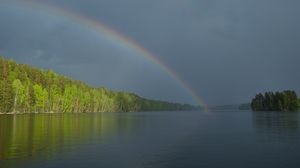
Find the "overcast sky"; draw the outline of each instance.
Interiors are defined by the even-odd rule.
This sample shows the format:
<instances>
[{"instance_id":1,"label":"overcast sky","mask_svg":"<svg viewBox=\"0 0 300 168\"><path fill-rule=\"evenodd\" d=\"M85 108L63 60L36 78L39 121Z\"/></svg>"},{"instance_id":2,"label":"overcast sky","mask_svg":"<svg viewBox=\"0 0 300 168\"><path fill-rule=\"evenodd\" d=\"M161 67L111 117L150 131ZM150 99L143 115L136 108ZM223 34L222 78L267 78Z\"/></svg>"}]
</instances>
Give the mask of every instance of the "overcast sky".
<instances>
[{"instance_id":1,"label":"overcast sky","mask_svg":"<svg viewBox=\"0 0 300 168\"><path fill-rule=\"evenodd\" d=\"M194 89L195 93L208 104L227 104L248 102L258 92L292 89L300 93L300 31L300 0L161 0L39 0L39 3L45 3L80 14L103 23L130 38L153 53L165 64L172 69ZM67 17L52 11L24 4L27 0L0 0L0 55L17 60L20 63L25 63L39 67L53 70L76 79L84 81L93 86L104 86L115 90L130 91L149 98L188 103L194 103L190 95L171 77L157 66L133 50L128 49L106 37L104 33L98 32Z\"/></svg>"}]
</instances>

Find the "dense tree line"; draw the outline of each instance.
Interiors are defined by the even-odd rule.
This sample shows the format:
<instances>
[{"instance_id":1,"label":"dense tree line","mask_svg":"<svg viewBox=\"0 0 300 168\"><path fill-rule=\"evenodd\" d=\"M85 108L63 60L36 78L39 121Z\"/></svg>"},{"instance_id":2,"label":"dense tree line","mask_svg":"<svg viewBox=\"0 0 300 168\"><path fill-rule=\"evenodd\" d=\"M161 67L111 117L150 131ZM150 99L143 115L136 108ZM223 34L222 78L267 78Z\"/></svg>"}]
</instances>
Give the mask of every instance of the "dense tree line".
<instances>
[{"instance_id":1,"label":"dense tree line","mask_svg":"<svg viewBox=\"0 0 300 168\"><path fill-rule=\"evenodd\" d=\"M297 111L298 109L298 98L296 92L294 91L286 90L288 91L279 92L273 93L275 92L267 92L263 94L261 93L257 94L253 100L252 98L251 106L253 111Z\"/></svg>"},{"instance_id":2,"label":"dense tree line","mask_svg":"<svg viewBox=\"0 0 300 168\"><path fill-rule=\"evenodd\" d=\"M82 82L57 74L50 70L42 70L23 64L18 64L12 60L7 60L1 57L0 58L0 113L11 113L50 112L119 112L142 111L173 110L183 110L192 109L192 106L145 99L131 93L119 92L115 92L105 88L93 88Z\"/></svg>"}]
</instances>

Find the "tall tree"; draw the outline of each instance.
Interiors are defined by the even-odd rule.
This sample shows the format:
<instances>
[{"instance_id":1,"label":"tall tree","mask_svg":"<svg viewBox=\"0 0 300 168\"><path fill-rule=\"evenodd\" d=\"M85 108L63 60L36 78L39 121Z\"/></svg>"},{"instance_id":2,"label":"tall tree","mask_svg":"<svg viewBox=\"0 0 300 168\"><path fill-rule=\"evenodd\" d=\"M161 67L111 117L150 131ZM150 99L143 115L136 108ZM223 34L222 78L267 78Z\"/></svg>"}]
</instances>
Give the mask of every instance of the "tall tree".
<instances>
[{"instance_id":1,"label":"tall tree","mask_svg":"<svg viewBox=\"0 0 300 168\"><path fill-rule=\"evenodd\" d=\"M21 105L23 103L24 99L24 88L20 80L19 79L15 79L13 82L12 86L13 86L14 95L14 99L13 112L16 112L17 108L17 106Z\"/></svg>"}]
</instances>

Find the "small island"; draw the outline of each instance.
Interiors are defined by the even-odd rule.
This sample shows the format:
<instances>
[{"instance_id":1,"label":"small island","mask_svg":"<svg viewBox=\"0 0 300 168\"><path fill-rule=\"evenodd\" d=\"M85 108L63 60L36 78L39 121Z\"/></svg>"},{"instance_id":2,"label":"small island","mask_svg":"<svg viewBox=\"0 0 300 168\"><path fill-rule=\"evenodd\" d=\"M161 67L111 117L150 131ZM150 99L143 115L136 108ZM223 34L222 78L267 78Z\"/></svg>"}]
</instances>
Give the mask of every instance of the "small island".
<instances>
[{"instance_id":1,"label":"small island","mask_svg":"<svg viewBox=\"0 0 300 168\"><path fill-rule=\"evenodd\" d=\"M287 90L286 91L280 92L270 92L260 93L255 96L255 98L253 98L251 103L251 107L253 111L277 111L290 112L297 111L299 110L300 102L297 95L295 91Z\"/></svg>"}]
</instances>

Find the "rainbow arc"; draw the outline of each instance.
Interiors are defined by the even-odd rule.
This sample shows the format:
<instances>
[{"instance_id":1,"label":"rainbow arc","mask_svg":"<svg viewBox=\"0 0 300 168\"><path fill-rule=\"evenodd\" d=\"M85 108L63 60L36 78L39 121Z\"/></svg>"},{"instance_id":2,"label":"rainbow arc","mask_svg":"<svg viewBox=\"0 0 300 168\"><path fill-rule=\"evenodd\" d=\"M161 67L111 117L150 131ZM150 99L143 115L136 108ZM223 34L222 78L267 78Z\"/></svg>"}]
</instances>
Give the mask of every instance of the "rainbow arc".
<instances>
[{"instance_id":1,"label":"rainbow arc","mask_svg":"<svg viewBox=\"0 0 300 168\"><path fill-rule=\"evenodd\" d=\"M142 46L135 41L124 35L114 30L108 26L97 20L92 19L85 16L79 13L77 13L68 9L63 8L50 4L44 2L32 1L29 0L25 2L15 2L20 3L23 7L32 8L39 10L41 10L58 15L71 20L81 25L100 33L105 35L105 37L114 42L122 46L133 50L146 59L157 65L163 71L169 75L179 83L184 89L197 103L200 106L207 112L209 111L208 106L204 102L194 91L186 81L173 70L160 60L152 53L147 49Z\"/></svg>"}]
</instances>

